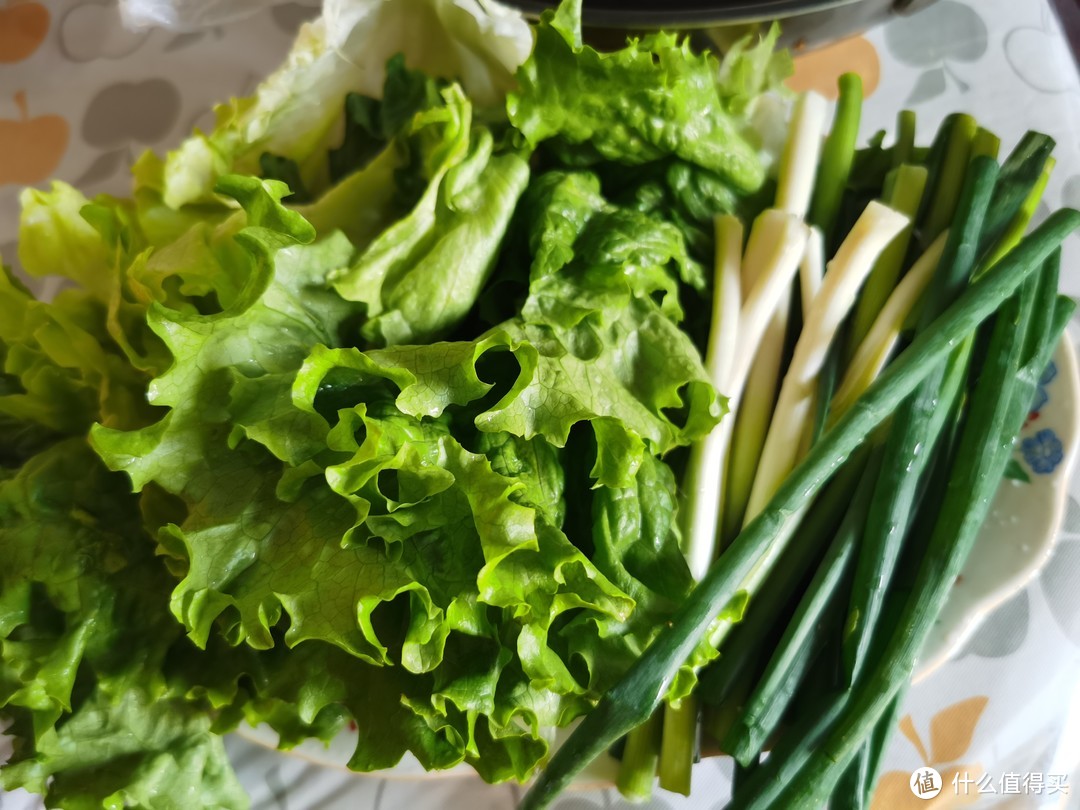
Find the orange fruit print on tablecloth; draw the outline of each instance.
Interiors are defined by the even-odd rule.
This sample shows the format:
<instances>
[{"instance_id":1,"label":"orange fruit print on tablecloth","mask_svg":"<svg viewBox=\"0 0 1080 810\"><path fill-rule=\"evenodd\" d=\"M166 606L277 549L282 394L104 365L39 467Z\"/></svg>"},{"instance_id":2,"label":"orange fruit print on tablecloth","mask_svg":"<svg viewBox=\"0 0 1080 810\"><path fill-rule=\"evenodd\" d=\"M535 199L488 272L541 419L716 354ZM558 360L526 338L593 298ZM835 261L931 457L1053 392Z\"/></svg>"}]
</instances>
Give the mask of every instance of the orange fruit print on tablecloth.
<instances>
[{"instance_id":1,"label":"orange fruit print on tablecloth","mask_svg":"<svg viewBox=\"0 0 1080 810\"><path fill-rule=\"evenodd\" d=\"M789 88L798 92L813 90L830 99L836 99L838 95L838 78L846 72L856 73L862 78L864 96L869 97L877 88L880 77L880 61L874 45L864 37L856 36L842 40L831 45L800 54L796 51L794 61L794 73L786 83Z\"/></svg>"},{"instance_id":2,"label":"orange fruit print on tablecloth","mask_svg":"<svg viewBox=\"0 0 1080 810\"><path fill-rule=\"evenodd\" d=\"M66 120L58 115L43 115L30 118L25 94L21 91L15 94L14 99L20 116L15 119L0 119L0 186L9 183L28 185L45 180L52 174L66 150L69 138L69 127Z\"/></svg>"},{"instance_id":3,"label":"orange fruit print on tablecloth","mask_svg":"<svg viewBox=\"0 0 1080 810\"><path fill-rule=\"evenodd\" d=\"M50 21L50 14L45 6L36 2L15 0L0 8L0 63L14 63L26 59L36 51L46 36Z\"/></svg>"},{"instance_id":4,"label":"orange fruit print on tablecloth","mask_svg":"<svg viewBox=\"0 0 1080 810\"><path fill-rule=\"evenodd\" d=\"M965 778L978 779L984 773L981 764L960 762L969 752L979 720L989 700L986 696L977 696L950 705L933 716L930 723L930 750L928 751L916 729L912 718L909 714L899 722L899 730L912 743L924 765L938 770L941 775L941 792L933 799L927 800L916 797L909 786L911 772L891 771L883 774L877 783L871 810L929 810L971 803L981 798L974 788L963 792L954 789L953 779L962 773Z\"/></svg>"}]
</instances>

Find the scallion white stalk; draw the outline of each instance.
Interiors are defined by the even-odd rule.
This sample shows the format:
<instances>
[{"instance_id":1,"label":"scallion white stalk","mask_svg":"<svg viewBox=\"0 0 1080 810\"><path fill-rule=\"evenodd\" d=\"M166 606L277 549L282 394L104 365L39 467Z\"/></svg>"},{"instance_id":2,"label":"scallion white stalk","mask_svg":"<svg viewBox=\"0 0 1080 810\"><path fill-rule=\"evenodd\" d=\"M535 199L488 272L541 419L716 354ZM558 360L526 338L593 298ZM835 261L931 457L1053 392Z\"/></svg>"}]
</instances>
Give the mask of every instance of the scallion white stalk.
<instances>
[{"instance_id":1,"label":"scallion white stalk","mask_svg":"<svg viewBox=\"0 0 1080 810\"><path fill-rule=\"evenodd\" d=\"M753 225L743 261L741 275L745 297L740 314L737 351L727 393L729 397L736 397L741 393L756 355L766 348L764 337L790 290L790 286L806 248L810 230L796 215L775 209L769 209L761 214Z\"/></svg>"},{"instance_id":2,"label":"scallion white stalk","mask_svg":"<svg viewBox=\"0 0 1080 810\"><path fill-rule=\"evenodd\" d=\"M828 423L832 424L852 405L884 368L906 323L915 309L932 278L942 255L948 235L946 230L937 237L927 250L919 257L891 294L858 347L831 402Z\"/></svg>"},{"instance_id":3,"label":"scallion white stalk","mask_svg":"<svg viewBox=\"0 0 1080 810\"><path fill-rule=\"evenodd\" d=\"M748 376L750 364L763 342L781 299L786 297L809 238L809 229L795 216L771 208L758 217L753 226L746 251L740 260L742 229L735 217L722 217L717 222L717 274L713 306L714 315L706 361L716 388L727 395L730 414L712 431L693 447L684 481L685 500L683 504L684 548L691 571L696 578L703 576L715 555L717 529L725 483L724 477L736 411ZM739 309L739 291L744 279L754 279L753 286ZM755 263L747 273L747 262Z\"/></svg>"},{"instance_id":4,"label":"scallion white stalk","mask_svg":"<svg viewBox=\"0 0 1080 810\"><path fill-rule=\"evenodd\" d=\"M821 96L811 91L800 95L794 105L788 136L780 165L775 207L804 219L809 208L820 155L827 111L827 101Z\"/></svg>"},{"instance_id":5,"label":"scallion white stalk","mask_svg":"<svg viewBox=\"0 0 1080 810\"><path fill-rule=\"evenodd\" d=\"M825 260L824 255L824 241L820 229L811 226L809 237L804 255L799 267L800 294L803 313L808 312L811 308L814 299L821 287L823 281Z\"/></svg>"},{"instance_id":6,"label":"scallion white stalk","mask_svg":"<svg viewBox=\"0 0 1080 810\"><path fill-rule=\"evenodd\" d=\"M739 348L739 357L747 377L743 386L746 395L739 400L748 403L731 422L737 427L728 452L727 475L721 519L721 537L732 538L742 526L742 519L775 402L784 349L790 305L790 292L786 289L778 300L756 351L752 352ZM794 106L788 139L780 165L776 208L802 220L806 218L810 204L822 149L827 104L821 96L808 93L801 95ZM748 277L760 263L749 251L743 267L744 289Z\"/></svg>"},{"instance_id":7,"label":"scallion white stalk","mask_svg":"<svg viewBox=\"0 0 1080 810\"><path fill-rule=\"evenodd\" d=\"M804 316L804 323L780 391L747 504L746 517L752 519L768 501L797 462L797 453L806 422L810 419L816 382L835 334L855 302L858 291L886 246L908 223L908 217L874 200L865 209L829 264L819 293Z\"/></svg>"},{"instance_id":8,"label":"scallion white stalk","mask_svg":"<svg viewBox=\"0 0 1080 810\"><path fill-rule=\"evenodd\" d=\"M733 415L729 414L706 436L692 447L684 482L685 498L682 515L683 519L686 557L694 580L703 577L713 559L723 483L724 461ZM706 356L706 365L714 386L723 394L726 390L735 358L741 306L740 272L742 261L743 228L739 219L726 214L717 218L715 224L716 264L712 313L712 322Z\"/></svg>"}]
</instances>

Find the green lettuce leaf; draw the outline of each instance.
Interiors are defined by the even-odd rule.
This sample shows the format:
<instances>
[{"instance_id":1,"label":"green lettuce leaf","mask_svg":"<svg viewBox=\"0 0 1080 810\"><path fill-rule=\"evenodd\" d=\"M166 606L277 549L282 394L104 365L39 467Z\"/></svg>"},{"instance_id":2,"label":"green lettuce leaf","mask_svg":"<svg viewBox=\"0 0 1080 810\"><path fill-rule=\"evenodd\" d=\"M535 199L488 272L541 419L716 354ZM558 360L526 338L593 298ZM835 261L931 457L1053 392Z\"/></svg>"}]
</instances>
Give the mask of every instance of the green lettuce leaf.
<instances>
[{"instance_id":1,"label":"green lettuce leaf","mask_svg":"<svg viewBox=\"0 0 1080 810\"><path fill-rule=\"evenodd\" d=\"M403 56L398 53L387 62L383 99L351 93L345 97L343 118L344 130L340 145L328 150L329 185L334 186L350 174L367 166L388 147L393 139L404 131L418 112L442 105L439 89L442 83L421 72L406 69ZM311 203L313 196L307 187L299 167L294 160L265 151L260 157L261 176L265 179L277 179L290 187L290 204Z\"/></svg>"},{"instance_id":2,"label":"green lettuce leaf","mask_svg":"<svg viewBox=\"0 0 1080 810\"><path fill-rule=\"evenodd\" d=\"M367 356L334 346L357 309L325 287L326 277L350 248L344 237L304 245L312 230L279 202L284 189L265 180L221 181L245 209L246 224L233 238L249 254L247 283L231 308L209 315L151 307L149 321L173 355L173 364L150 385L151 400L169 411L161 421L135 432L95 428L93 444L111 468L126 471L138 491L157 486L183 501L181 519L157 525L160 548L183 578L172 592L171 608L197 645L211 647L220 638L274 655L279 648L333 647L350 660L353 685L341 696L338 685L299 721L286 710L272 678L252 700L269 702L269 708L237 708L250 719L263 717L295 735L342 701L363 728L353 766L366 769L391 765L408 748L435 768L470 760L490 779L524 778L546 751L542 726L570 721L599 697L547 641L556 625L581 612L596 617L598 624L628 621L635 603L608 581L561 530L556 449L531 436L511 452L508 440L467 449L451 432L457 425L450 415L404 411L384 379L405 381L405 371L389 369L369 375ZM465 368L450 384L464 403L483 395L489 386ZM367 677L385 709L378 715L358 701ZM622 428L614 421L601 427L612 447ZM625 439L640 456L642 441ZM453 343L427 347L453 351Z\"/></svg>"},{"instance_id":3,"label":"green lettuce leaf","mask_svg":"<svg viewBox=\"0 0 1080 810\"><path fill-rule=\"evenodd\" d=\"M486 781L526 780L548 755L551 732L587 712L645 649L692 585L679 549L677 482L665 458L709 432L724 412L690 333L703 310L713 215L745 205L763 170L746 128L754 97L777 81L771 41L742 47L720 65L659 34L607 55L582 46L575 2L547 18L506 112L502 103L533 40L519 13L474 0L427 0L411 5L331 0L321 20L305 28L286 64L248 98L219 109L218 124L165 158L140 158L133 199L87 198L64 184L25 195L21 256L30 275L63 281L53 301L38 301L6 270L0 277L0 706L16 742L0 784L36 790L58 807L237 808L246 806L218 736L244 722L271 726L285 748L356 725L352 769L389 768L410 752L432 770L468 762ZM684 694L693 677L683 673L671 693Z\"/></svg>"},{"instance_id":4,"label":"green lettuce leaf","mask_svg":"<svg viewBox=\"0 0 1080 810\"><path fill-rule=\"evenodd\" d=\"M526 57L532 44L529 27L519 12L491 3L430 0L405 6L361 0L339 0L328 4L322 17L303 26L284 64L262 82L253 96L217 107L217 121L210 134L197 133L169 155L161 169L159 191L165 206L175 210L191 204L215 203L213 191L218 178L228 173L259 174L261 155L269 153L294 164L305 189L317 197L330 183L329 149L341 147L339 130L348 93L378 98L383 90L388 60L401 52L408 65L433 77L461 81L472 99L483 105L497 104L511 85L513 72Z\"/></svg>"},{"instance_id":5,"label":"green lettuce leaf","mask_svg":"<svg viewBox=\"0 0 1080 810\"><path fill-rule=\"evenodd\" d=\"M22 787L45 796L49 806L75 810L127 806L166 810L190 807L245 808L248 802L228 763L220 737L209 732L212 720L205 706L170 699L162 665L170 647L181 639L182 630L167 612L165 599L171 580L141 529L138 507L123 478L105 470L83 439L67 439L35 455L15 475L0 483L0 544L6 556L0 580L0 711L13 722L6 732L14 737L13 757L0 769L0 784L7 789Z\"/></svg>"},{"instance_id":6,"label":"green lettuce leaf","mask_svg":"<svg viewBox=\"0 0 1080 810\"><path fill-rule=\"evenodd\" d=\"M737 115L745 115L763 93L770 92L784 92L783 83L793 72L793 64L790 52L777 46L781 31L779 23L772 23L764 34L752 33L742 37L725 49L719 72L719 92L722 105L730 112Z\"/></svg>"},{"instance_id":7,"label":"green lettuce leaf","mask_svg":"<svg viewBox=\"0 0 1080 810\"><path fill-rule=\"evenodd\" d=\"M44 796L50 807L72 810L131 807L149 810L186 810L194 806L211 810L242 810L250 804L230 765L221 737L211 731L211 717L204 711L156 699L134 685L130 690L105 693L97 688L80 706L77 712L57 731L39 736L33 758L20 759L18 752L13 762L0 770L0 782L6 789L21 787ZM19 735L21 720L17 712L15 726L7 731Z\"/></svg>"},{"instance_id":8,"label":"green lettuce leaf","mask_svg":"<svg viewBox=\"0 0 1080 810\"><path fill-rule=\"evenodd\" d=\"M423 159L429 184L412 212L380 234L349 270L336 278L333 286L345 299L365 303L368 320L363 329L364 338L378 345L425 342L442 337L468 315L494 266L497 252L517 201L529 178L526 160L514 152L495 153L493 139L488 129L472 127L472 107L458 87L443 90L445 105L420 114L413 120L414 131L425 144Z\"/></svg>"},{"instance_id":9,"label":"green lettuce leaf","mask_svg":"<svg viewBox=\"0 0 1080 810\"><path fill-rule=\"evenodd\" d=\"M0 379L0 418L7 419L13 431L45 432L57 435L81 435L96 421L122 427L136 427L154 418L143 397L147 377L131 364L121 347L110 337L109 311L99 300L80 289L62 290L51 303L37 302L6 268L0 269L0 355L3 361Z\"/></svg>"},{"instance_id":10,"label":"green lettuce leaf","mask_svg":"<svg viewBox=\"0 0 1080 810\"><path fill-rule=\"evenodd\" d=\"M568 0L542 18L533 53L517 73L519 89L507 96L507 109L511 121L534 146L549 139L573 149L561 153L578 163L608 161L635 166L674 155L715 173L739 192L755 191L766 176L755 147L745 139L738 121L723 102L718 79L719 64L711 54L693 54L687 41L663 32L630 41L625 49L605 54L581 43L580 0Z\"/></svg>"}]
</instances>

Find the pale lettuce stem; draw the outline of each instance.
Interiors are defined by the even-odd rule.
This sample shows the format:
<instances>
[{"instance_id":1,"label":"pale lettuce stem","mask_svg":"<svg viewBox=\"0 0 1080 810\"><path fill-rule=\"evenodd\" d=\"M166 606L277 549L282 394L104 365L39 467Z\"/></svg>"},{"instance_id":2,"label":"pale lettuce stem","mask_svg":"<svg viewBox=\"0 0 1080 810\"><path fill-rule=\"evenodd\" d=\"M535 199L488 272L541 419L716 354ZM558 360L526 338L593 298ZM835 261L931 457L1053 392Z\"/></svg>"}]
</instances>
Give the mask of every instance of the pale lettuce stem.
<instances>
[{"instance_id":1,"label":"pale lettuce stem","mask_svg":"<svg viewBox=\"0 0 1080 810\"><path fill-rule=\"evenodd\" d=\"M860 121L863 96L861 78L855 73L846 73L839 78L839 96L832 127L824 146L816 180L809 216L810 222L822 229L828 243L832 245L833 231L853 162Z\"/></svg>"}]
</instances>

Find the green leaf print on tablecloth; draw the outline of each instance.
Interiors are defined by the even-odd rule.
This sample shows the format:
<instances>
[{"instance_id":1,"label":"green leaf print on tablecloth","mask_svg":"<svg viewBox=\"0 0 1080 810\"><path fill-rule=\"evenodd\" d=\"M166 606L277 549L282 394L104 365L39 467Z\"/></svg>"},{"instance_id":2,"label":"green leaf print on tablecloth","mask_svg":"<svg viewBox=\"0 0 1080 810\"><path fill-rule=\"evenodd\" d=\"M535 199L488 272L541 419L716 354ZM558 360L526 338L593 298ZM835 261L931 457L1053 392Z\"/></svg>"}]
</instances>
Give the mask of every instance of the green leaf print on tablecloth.
<instances>
[{"instance_id":1,"label":"green leaf print on tablecloth","mask_svg":"<svg viewBox=\"0 0 1080 810\"><path fill-rule=\"evenodd\" d=\"M1080 595L1075 587L1080 572L1080 517L1080 502L1071 495L1067 498L1061 530L1062 534L1037 579L1056 625L1067 639L1080 647ZM1023 645L1028 637L1031 618L1030 588L1015 595L987 617L957 655L958 659L971 655L986 658L1002 658L1016 653Z\"/></svg>"},{"instance_id":2,"label":"green leaf print on tablecloth","mask_svg":"<svg viewBox=\"0 0 1080 810\"><path fill-rule=\"evenodd\" d=\"M955 73L950 62L975 62L987 51L988 34L986 24L974 9L955 0L941 0L915 16L898 18L884 29L886 46L890 54L904 64L923 69L904 103L908 105L927 101L945 93L950 79L962 93L969 90L969 84Z\"/></svg>"},{"instance_id":3,"label":"green leaf print on tablecloth","mask_svg":"<svg viewBox=\"0 0 1080 810\"><path fill-rule=\"evenodd\" d=\"M1042 588L1052 614L1061 632L1073 643L1080 647L1080 594L1075 586L1080 572L1080 540L1062 538L1059 542L1042 572L1040 577ZM1076 507L1076 502L1070 497L1070 512Z\"/></svg>"},{"instance_id":4,"label":"green leaf print on tablecloth","mask_svg":"<svg viewBox=\"0 0 1080 810\"><path fill-rule=\"evenodd\" d=\"M1002 658L1011 655L1021 648L1028 635L1030 616L1030 601L1028 593L1025 589L1014 596L994 611L978 628L957 656L957 659L972 655L985 658Z\"/></svg>"},{"instance_id":5,"label":"green leaf print on tablecloth","mask_svg":"<svg viewBox=\"0 0 1080 810\"><path fill-rule=\"evenodd\" d=\"M1067 92L1076 86L1076 76L1070 71L1061 68L1072 64L1072 57L1054 19L1049 5L1044 4L1041 10L1039 25L1027 25L1014 27L1005 35L1003 46L1005 58L1015 74L1032 89L1042 93L1054 94Z\"/></svg>"}]
</instances>

